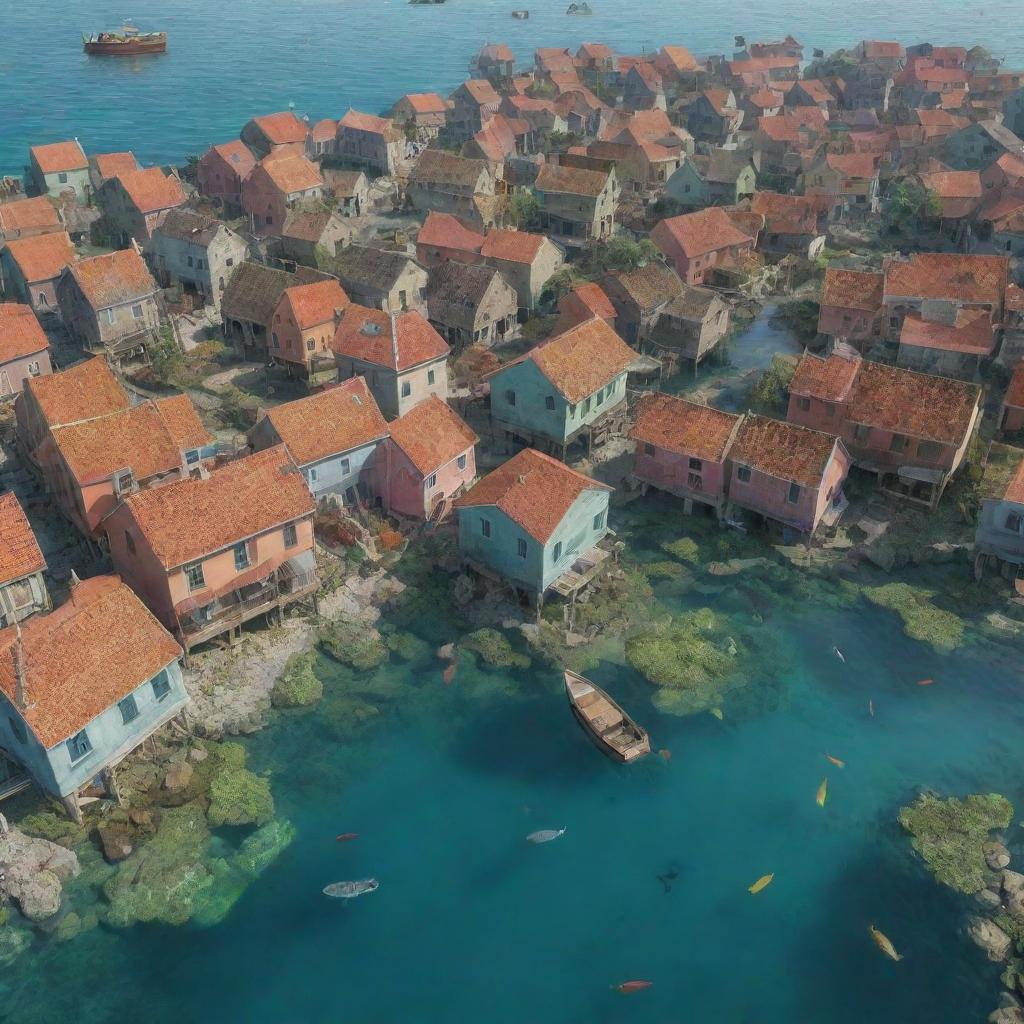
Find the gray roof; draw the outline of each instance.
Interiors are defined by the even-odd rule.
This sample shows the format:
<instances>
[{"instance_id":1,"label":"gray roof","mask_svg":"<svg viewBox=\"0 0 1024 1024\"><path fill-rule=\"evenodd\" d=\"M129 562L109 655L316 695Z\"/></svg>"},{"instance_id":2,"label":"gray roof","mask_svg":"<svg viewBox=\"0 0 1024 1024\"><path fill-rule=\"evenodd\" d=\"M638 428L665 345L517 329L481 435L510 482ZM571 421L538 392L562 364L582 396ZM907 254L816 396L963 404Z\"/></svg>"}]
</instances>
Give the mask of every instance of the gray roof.
<instances>
[{"instance_id":1,"label":"gray roof","mask_svg":"<svg viewBox=\"0 0 1024 1024\"><path fill-rule=\"evenodd\" d=\"M358 289L360 287L386 292L390 290L410 263L418 266L412 258L404 253L387 251L371 247L353 244L342 250L331 262L331 269L346 288L351 287Z\"/></svg>"},{"instance_id":2,"label":"gray roof","mask_svg":"<svg viewBox=\"0 0 1024 1024\"><path fill-rule=\"evenodd\" d=\"M659 260L652 260L643 267L627 272L615 271L605 275L601 282L613 304L617 304L615 299L631 301L641 312L650 312L679 293L683 285L674 271Z\"/></svg>"},{"instance_id":3,"label":"gray roof","mask_svg":"<svg viewBox=\"0 0 1024 1024\"><path fill-rule=\"evenodd\" d=\"M1024 142L1013 132L1003 124L994 120L978 121L977 126L1008 151L1020 154L1024 149Z\"/></svg>"},{"instance_id":4,"label":"gray roof","mask_svg":"<svg viewBox=\"0 0 1024 1024\"><path fill-rule=\"evenodd\" d=\"M694 321L703 321L714 305L725 305L715 292L704 288L695 287L684 284L681 293L674 298L668 303L663 312L667 315L683 320Z\"/></svg>"},{"instance_id":5,"label":"gray roof","mask_svg":"<svg viewBox=\"0 0 1024 1024\"><path fill-rule=\"evenodd\" d=\"M710 182L731 184L735 183L739 175L744 168L751 165L749 154L742 151L713 148L709 154L688 157L703 180Z\"/></svg>"},{"instance_id":6,"label":"gray roof","mask_svg":"<svg viewBox=\"0 0 1024 1024\"><path fill-rule=\"evenodd\" d=\"M284 290L291 286L329 279L330 275L305 267L298 267L295 274L249 261L244 261L238 265L221 297L222 315L268 326L274 310Z\"/></svg>"},{"instance_id":7,"label":"gray roof","mask_svg":"<svg viewBox=\"0 0 1024 1024\"><path fill-rule=\"evenodd\" d=\"M446 261L430 271L427 289L428 308L433 316L435 305L440 309L450 306L470 307L475 309L484 299L495 278L501 276L498 271L486 266L468 265L451 261Z\"/></svg>"},{"instance_id":8,"label":"gray roof","mask_svg":"<svg viewBox=\"0 0 1024 1024\"><path fill-rule=\"evenodd\" d=\"M215 218L183 208L174 208L168 212L156 232L166 237L204 246L209 245L212 241L223 224Z\"/></svg>"},{"instance_id":9,"label":"gray roof","mask_svg":"<svg viewBox=\"0 0 1024 1024\"><path fill-rule=\"evenodd\" d=\"M474 187L483 173L488 171L488 164L483 160L459 156L440 149L427 149L421 155L410 176L411 182L426 184L449 184L464 187Z\"/></svg>"},{"instance_id":10,"label":"gray roof","mask_svg":"<svg viewBox=\"0 0 1024 1024\"><path fill-rule=\"evenodd\" d=\"M318 243L332 220L345 227L344 222L328 207L324 203L317 202L288 211L281 232L282 238Z\"/></svg>"}]
</instances>

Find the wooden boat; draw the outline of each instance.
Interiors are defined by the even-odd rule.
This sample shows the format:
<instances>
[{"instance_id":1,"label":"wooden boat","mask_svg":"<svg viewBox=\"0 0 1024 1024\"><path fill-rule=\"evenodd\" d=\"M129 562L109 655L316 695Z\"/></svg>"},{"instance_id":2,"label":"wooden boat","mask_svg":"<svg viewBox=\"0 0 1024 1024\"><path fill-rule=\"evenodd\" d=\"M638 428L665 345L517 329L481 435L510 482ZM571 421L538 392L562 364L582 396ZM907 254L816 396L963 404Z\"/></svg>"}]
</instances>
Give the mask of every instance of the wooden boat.
<instances>
[{"instance_id":1,"label":"wooden boat","mask_svg":"<svg viewBox=\"0 0 1024 1024\"><path fill-rule=\"evenodd\" d=\"M83 46L84 52L91 55L132 56L165 53L167 48L167 32L142 33L133 24L127 23L116 31L102 32L89 36L83 35Z\"/></svg>"},{"instance_id":2,"label":"wooden boat","mask_svg":"<svg viewBox=\"0 0 1024 1024\"><path fill-rule=\"evenodd\" d=\"M517 19L524 20L529 19L529 11L524 9L517 10L512 10L512 17Z\"/></svg>"},{"instance_id":3,"label":"wooden boat","mask_svg":"<svg viewBox=\"0 0 1024 1024\"><path fill-rule=\"evenodd\" d=\"M626 763L637 760L650 752L650 743L647 733L612 700L607 693L585 678L566 669L564 676L570 706L576 718L600 749L615 761Z\"/></svg>"}]
</instances>

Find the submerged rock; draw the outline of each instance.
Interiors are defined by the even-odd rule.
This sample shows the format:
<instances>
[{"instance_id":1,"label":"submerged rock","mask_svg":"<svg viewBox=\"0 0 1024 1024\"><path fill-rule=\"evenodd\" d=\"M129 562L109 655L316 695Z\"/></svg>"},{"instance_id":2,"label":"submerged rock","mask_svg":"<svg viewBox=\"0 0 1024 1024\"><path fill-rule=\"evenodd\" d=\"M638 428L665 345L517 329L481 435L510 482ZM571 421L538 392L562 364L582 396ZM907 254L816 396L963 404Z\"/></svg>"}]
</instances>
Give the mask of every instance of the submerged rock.
<instances>
[{"instance_id":1,"label":"submerged rock","mask_svg":"<svg viewBox=\"0 0 1024 1024\"><path fill-rule=\"evenodd\" d=\"M992 841L984 845L984 853L986 862L989 868L995 871L1001 870L1008 867L1010 863L1010 857L1009 852L1004 844L998 841Z\"/></svg>"},{"instance_id":2,"label":"submerged rock","mask_svg":"<svg viewBox=\"0 0 1024 1024\"><path fill-rule=\"evenodd\" d=\"M316 703L323 697L324 689L323 684L314 672L315 655L311 652L291 656L283 673L275 683L271 693L271 704L277 708L291 708L308 706Z\"/></svg>"},{"instance_id":3,"label":"submerged rock","mask_svg":"<svg viewBox=\"0 0 1024 1024\"><path fill-rule=\"evenodd\" d=\"M1012 945L1010 936L991 920L984 917L973 917L968 926L968 934L976 944L985 950L990 960L996 962L1000 962L1007 959Z\"/></svg>"},{"instance_id":4,"label":"submerged rock","mask_svg":"<svg viewBox=\"0 0 1024 1024\"><path fill-rule=\"evenodd\" d=\"M133 845L129 833L124 828L116 827L99 827L97 831L104 857L107 862L112 864L126 859L133 851Z\"/></svg>"},{"instance_id":5,"label":"submerged rock","mask_svg":"<svg viewBox=\"0 0 1024 1024\"><path fill-rule=\"evenodd\" d=\"M33 935L31 931L6 925L0 929L0 966L6 967L11 965L16 960L30 947L33 941Z\"/></svg>"},{"instance_id":6,"label":"submerged rock","mask_svg":"<svg viewBox=\"0 0 1024 1024\"><path fill-rule=\"evenodd\" d=\"M62 846L40 838L32 838L19 831L12 829L0 834L0 864L4 877L0 889L16 902L24 915L30 920L37 921L43 920L57 913L60 907L63 882L77 875L80 869L76 855Z\"/></svg>"},{"instance_id":7,"label":"submerged rock","mask_svg":"<svg viewBox=\"0 0 1024 1024\"><path fill-rule=\"evenodd\" d=\"M256 775L245 767L245 748L236 743L225 743L216 749L214 771L210 785L210 804L206 814L212 828L227 825L263 824L273 818L274 806L268 780Z\"/></svg>"},{"instance_id":8,"label":"submerged rock","mask_svg":"<svg viewBox=\"0 0 1024 1024\"><path fill-rule=\"evenodd\" d=\"M460 648L476 653L486 665L495 668L528 668L531 663L530 658L515 651L507 637L497 630L490 628L481 628L470 634L461 641Z\"/></svg>"},{"instance_id":9,"label":"submerged rock","mask_svg":"<svg viewBox=\"0 0 1024 1024\"><path fill-rule=\"evenodd\" d=\"M319 637L319 643L322 649L336 660L358 670L367 670L377 667L388 659L388 650L377 630L365 623L342 620L335 620L321 629Z\"/></svg>"}]
</instances>

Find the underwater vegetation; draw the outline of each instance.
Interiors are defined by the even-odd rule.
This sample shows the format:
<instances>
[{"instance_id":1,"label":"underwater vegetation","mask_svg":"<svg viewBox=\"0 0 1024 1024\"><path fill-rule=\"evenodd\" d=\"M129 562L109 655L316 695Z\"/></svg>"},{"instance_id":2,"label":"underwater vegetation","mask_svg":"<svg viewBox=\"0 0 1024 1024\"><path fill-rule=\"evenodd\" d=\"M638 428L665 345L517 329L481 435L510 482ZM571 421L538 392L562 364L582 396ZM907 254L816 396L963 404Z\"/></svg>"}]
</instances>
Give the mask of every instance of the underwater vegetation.
<instances>
[{"instance_id":1,"label":"underwater vegetation","mask_svg":"<svg viewBox=\"0 0 1024 1024\"><path fill-rule=\"evenodd\" d=\"M950 651L960 646L964 642L965 624L958 616L934 605L930 600L935 596L934 592L913 586L904 582L894 582L875 587L866 587L863 592L866 598L873 603L897 613L903 621L904 631L908 637L929 644L939 651Z\"/></svg>"},{"instance_id":2,"label":"underwater vegetation","mask_svg":"<svg viewBox=\"0 0 1024 1024\"><path fill-rule=\"evenodd\" d=\"M311 652L294 655L290 658L281 677L275 682L271 695L272 705L276 708L291 708L308 706L317 703L323 696L324 689L322 681L315 675L314 668L316 656Z\"/></svg>"}]
</instances>

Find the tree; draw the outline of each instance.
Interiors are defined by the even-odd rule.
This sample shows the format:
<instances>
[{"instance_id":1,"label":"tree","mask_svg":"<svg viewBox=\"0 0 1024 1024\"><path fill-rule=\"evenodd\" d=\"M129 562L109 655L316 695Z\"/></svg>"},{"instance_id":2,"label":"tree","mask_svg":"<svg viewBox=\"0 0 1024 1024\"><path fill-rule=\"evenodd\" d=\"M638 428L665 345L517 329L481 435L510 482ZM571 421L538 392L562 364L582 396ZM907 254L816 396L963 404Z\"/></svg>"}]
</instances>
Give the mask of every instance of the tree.
<instances>
[{"instance_id":1,"label":"tree","mask_svg":"<svg viewBox=\"0 0 1024 1024\"><path fill-rule=\"evenodd\" d=\"M571 268L564 268L552 276L544 285L540 295L540 304L546 308L550 309L555 307L559 299L570 291L575 285L575 277Z\"/></svg>"},{"instance_id":2,"label":"tree","mask_svg":"<svg viewBox=\"0 0 1024 1024\"><path fill-rule=\"evenodd\" d=\"M533 193L525 190L519 191L512 195L507 204L506 210L507 218L511 224L519 230L530 231L540 231L543 225L542 210L540 202Z\"/></svg>"},{"instance_id":3,"label":"tree","mask_svg":"<svg viewBox=\"0 0 1024 1024\"><path fill-rule=\"evenodd\" d=\"M658 256L658 250L648 238L636 242L624 235L617 235L607 242L594 243L587 248L581 264L581 271L588 276L595 277L612 270L628 272L640 268Z\"/></svg>"},{"instance_id":4,"label":"tree","mask_svg":"<svg viewBox=\"0 0 1024 1024\"><path fill-rule=\"evenodd\" d=\"M165 384L170 383L183 366L184 358L180 348L174 335L173 328L168 324L161 326L159 339L150 345L148 351L152 373L160 382Z\"/></svg>"},{"instance_id":5,"label":"tree","mask_svg":"<svg viewBox=\"0 0 1024 1024\"><path fill-rule=\"evenodd\" d=\"M886 225L890 231L902 233L909 229L911 233L920 229L924 221L938 217L941 213L941 206L937 194L914 179L904 179L894 185L889 194L884 217Z\"/></svg>"}]
</instances>

